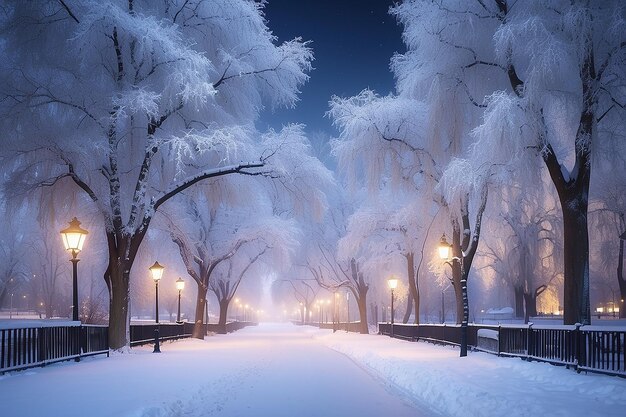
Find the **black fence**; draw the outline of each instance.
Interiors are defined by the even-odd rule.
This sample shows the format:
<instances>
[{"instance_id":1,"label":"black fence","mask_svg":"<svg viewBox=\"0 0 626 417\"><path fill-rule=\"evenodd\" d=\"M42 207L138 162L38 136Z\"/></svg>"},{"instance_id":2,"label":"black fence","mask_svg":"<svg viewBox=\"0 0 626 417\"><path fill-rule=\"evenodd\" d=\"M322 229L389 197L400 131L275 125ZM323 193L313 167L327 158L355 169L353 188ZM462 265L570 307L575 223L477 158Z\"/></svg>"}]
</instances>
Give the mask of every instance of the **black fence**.
<instances>
[{"instance_id":1,"label":"black fence","mask_svg":"<svg viewBox=\"0 0 626 417\"><path fill-rule=\"evenodd\" d=\"M193 330L193 323L189 323L185 322L180 324L174 323L168 323L158 324L154 323L150 324L131 324L130 329L130 345L135 346L152 343L155 338L155 329L159 328L159 337L161 341L191 337Z\"/></svg>"},{"instance_id":2,"label":"black fence","mask_svg":"<svg viewBox=\"0 0 626 417\"><path fill-rule=\"evenodd\" d=\"M353 332L358 333L361 331L361 326L360 322L349 322L328 323L324 323L312 322L306 324L314 326L317 325L321 329L329 329L337 331Z\"/></svg>"},{"instance_id":3,"label":"black fence","mask_svg":"<svg viewBox=\"0 0 626 417\"><path fill-rule=\"evenodd\" d=\"M180 324L175 323L145 324L131 324L130 329L130 342L131 346L136 346L153 343L155 338L155 328L159 328L159 337L160 341L181 339L191 337L193 332L194 323L185 322ZM225 327L215 323L207 324L203 324L204 334L210 333L229 333L251 326L258 324L253 322L234 321L226 323Z\"/></svg>"},{"instance_id":4,"label":"black fence","mask_svg":"<svg viewBox=\"0 0 626 417\"><path fill-rule=\"evenodd\" d=\"M108 354L108 326L67 326L41 327L32 327L8 329L0 329L0 373L8 371L40 366L55 362L74 359L79 361L81 357L99 354Z\"/></svg>"},{"instance_id":5,"label":"black fence","mask_svg":"<svg viewBox=\"0 0 626 417\"><path fill-rule=\"evenodd\" d=\"M468 344L476 349L503 356L512 356L530 360L534 360L571 367L578 371L589 371L626 377L626 331L594 326L537 326L529 325L519 326L509 325L503 326L473 325L469 324L468 329ZM430 324L420 325L394 324L384 323L379 323L379 333L395 337L413 341L422 340L459 346L461 329L460 325L434 325Z\"/></svg>"},{"instance_id":6,"label":"black fence","mask_svg":"<svg viewBox=\"0 0 626 417\"><path fill-rule=\"evenodd\" d=\"M5 372L30 368L73 359L78 361L83 357L100 354L109 355L108 326L84 325L64 325L56 326L52 324L47 326L0 329L0 374ZM193 323L171 324L162 324L130 325L130 342L131 346L154 343L154 330L158 326L160 340L170 340L191 337L193 330ZM226 324L226 332L232 332L257 323L249 322L231 322ZM218 332L221 327L216 324L204 324L205 332Z\"/></svg>"}]
</instances>

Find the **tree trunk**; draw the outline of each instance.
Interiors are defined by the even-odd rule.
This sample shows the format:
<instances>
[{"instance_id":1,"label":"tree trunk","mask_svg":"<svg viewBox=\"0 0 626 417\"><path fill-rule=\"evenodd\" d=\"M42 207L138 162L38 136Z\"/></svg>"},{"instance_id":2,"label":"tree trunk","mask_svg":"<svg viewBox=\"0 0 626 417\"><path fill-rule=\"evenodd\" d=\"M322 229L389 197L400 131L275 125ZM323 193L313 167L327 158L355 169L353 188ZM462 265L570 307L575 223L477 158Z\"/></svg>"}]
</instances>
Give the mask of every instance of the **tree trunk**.
<instances>
[{"instance_id":1,"label":"tree trunk","mask_svg":"<svg viewBox=\"0 0 626 417\"><path fill-rule=\"evenodd\" d=\"M411 314L413 310L413 296L411 291L409 291L409 293L407 297L407 303L405 313L403 318L401 322L405 324L408 323Z\"/></svg>"},{"instance_id":2,"label":"tree trunk","mask_svg":"<svg viewBox=\"0 0 626 417\"><path fill-rule=\"evenodd\" d=\"M367 313L367 298L368 286L358 286L357 291L358 289L358 297L356 297L360 317L359 332L362 334L369 334L368 326Z\"/></svg>"},{"instance_id":3,"label":"tree trunk","mask_svg":"<svg viewBox=\"0 0 626 417\"><path fill-rule=\"evenodd\" d=\"M456 317L456 324L461 324L463 316L463 300L461 288L461 281L462 271L460 262L453 261L451 265L452 271L452 282L455 293ZM462 255L460 239L460 230L457 222L453 226L452 246L453 244L453 256L461 259Z\"/></svg>"},{"instance_id":4,"label":"tree trunk","mask_svg":"<svg viewBox=\"0 0 626 417\"><path fill-rule=\"evenodd\" d=\"M130 344L129 330L130 320L128 309L129 305L129 270L124 273L119 269L127 269L125 268L111 268L110 265L107 271L110 284L109 323L109 346L113 349L120 349Z\"/></svg>"},{"instance_id":5,"label":"tree trunk","mask_svg":"<svg viewBox=\"0 0 626 417\"><path fill-rule=\"evenodd\" d=\"M561 202L563 216L564 238L564 324L590 324L589 281L589 247L587 221L587 201L576 194L570 199Z\"/></svg>"},{"instance_id":6,"label":"tree trunk","mask_svg":"<svg viewBox=\"0 0 626 417\"><path fill-rule=\"evenodd\" d=\"M402 323L407 323L410 317L411 312L409 308L413 307L414 321L415 324L419 324L419 301L418 282L417 284L418 277L416 273L415 264L414 260L415 258L413 251L406 254L407 264L407 270L409 289L409 298L411 299L411 303L407 307L407 311L409 318L405 313L405 318Z\"/></svg>"},{"instance_id":7,"label":"tree trunk","mask_svg":"<svg viewBox=\"0 0 626 417\"><path fill-rule=\"evenodd\" d=\"M588 200L591 171L591 148L594 137L595 113L599 83L596 79L594 56L594 47L589 33L584 33L585 39L584 55L581 63L580 74L582 93L582 107L578 128L574 139L575 155L575 163L571 173L566 175L552 147L548 144L542 154L543 159L559 197L563 217L564 243L564 324L590 324L589 271L588 208Z\"/></svg>"},{"instance_id":8,"label":"tree trunk","mask_svg":"<svg viewBox=\"0 0 626 417\"><path fill-rule=\"evenodd\" d=\"M522 284L514 286L515 308L515 317L518 318L524 317L524 288Z\"/></svg>"},{"instance_id":9,"label":"tree trunk","mask_svg":"<svg viewBox=\"0 0 626 417\"><path fill-rule=\"evenodd\" d=\"M524 293L523 295L525 306L525 316L524 314L525 323L529 323L529 318L537 316L537 299L536 295L528 293Z\"/></svg>"},{"instance_id":10,"label":"tree trunk","mask_svg":"<svg viewBox=\"0 0 626 417\"><path fill-rule=\"evenodd\" d=\"M218 334L225 334L227 333L226 326L228 310L229 303L228 299L224 298L219 300L220 313L219 317L218 326Z\"/></svg>"},{"instance_id":11,"label":"tree trunk","mask_svg":"<svg viewBox=\"0 0 626 417\"><path fill-rule=\"evenodd\" d=\"M130 302L130 275L133 264L148 227L149 223L141 230L132 235L126 235L122 232L106 231L106 235L108 250L108 266L103 277L109 290L110 299L109 310L109 347L116 350L130 345L130 316L129 312Z\"/></svg>"},{"instance_id":12,"label":"tree trunk","mask_svg":"<svg viewBox=\"0 0 626 417\"><path fill-rule=\"evenodd\" d=\"M207 288L197 284L197 295L195 313L194 326L193 330L192 337L199 339L204 339L205 333L205 326L203 325L203 321L205 313Z\"/></svg>"}]
</instances>

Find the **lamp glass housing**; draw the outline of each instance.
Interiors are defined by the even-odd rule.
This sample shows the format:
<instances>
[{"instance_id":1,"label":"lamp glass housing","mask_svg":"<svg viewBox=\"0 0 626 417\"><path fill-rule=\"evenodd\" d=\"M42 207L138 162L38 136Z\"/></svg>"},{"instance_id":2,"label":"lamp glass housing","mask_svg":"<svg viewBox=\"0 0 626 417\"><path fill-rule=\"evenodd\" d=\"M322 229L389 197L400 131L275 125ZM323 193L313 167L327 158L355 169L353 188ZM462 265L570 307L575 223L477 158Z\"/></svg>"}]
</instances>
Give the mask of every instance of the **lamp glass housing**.
<instances>
[{"instance_id":1,"label":"lamp glass housing","mask_svg":"<svg viewBox=\"0 0 626 417\"><path fill-rule=\"evenodd\" d=\"M398 279L392 276L392 277L387 280L389 288L393 290L393 289L397 288L398 283Z\"/></svg>"},{"instance_id":2,"label":"lamp glass housing","mask_svg":"<svg viewBox=\"0 0 626 417\"><path fill-rule=\"evenodd\" d=\"M440 241L438 248L439 257L443 260L447 260L451 258L452 246L452 245L447 242L445 234L443 234Z\"/></svg>"},{"instance_id":3,"label":"lamp glass housing","mask_svg":"<svg viewBox=\"0 0 626 417\"><path fill-rule=\"evenodd\" d=\"M185 281L180 277L176 280L176 289L180 291L181 291L184 289L185 285Z\"/></svg>"},{"instance_id":4,"label":"lamp glass housing","mask_svg":"<svg viewBox=\"0 0 626 417\"><path fill-rule=\"evenodd\" d=\"M149 269L152 275L152 279L156 282L158 282L162 277L164 269L164 267L158 263L158 261L152 265Z\"/></svg>"},{"instance_id":5,"label":"lamp glass housing","mask_svg":"<svg viewBox=\"0 0 626 417\"><path fill-rule=\"evenodd\" d=\"M65 249L69 251L80 252L84 244L86 236L88 233L88 231L80 227L81 222L75 217L69 222L69 226L65 229L61 230L62 239Z\"/></svg>"}]
</instances>

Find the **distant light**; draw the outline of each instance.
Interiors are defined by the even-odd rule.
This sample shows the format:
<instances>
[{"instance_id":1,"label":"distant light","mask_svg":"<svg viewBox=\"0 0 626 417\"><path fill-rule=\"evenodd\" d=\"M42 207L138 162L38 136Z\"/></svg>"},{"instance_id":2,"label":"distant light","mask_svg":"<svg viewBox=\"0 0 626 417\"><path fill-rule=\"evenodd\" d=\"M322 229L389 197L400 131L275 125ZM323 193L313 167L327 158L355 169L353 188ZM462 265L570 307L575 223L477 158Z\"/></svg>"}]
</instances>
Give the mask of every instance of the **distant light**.
<instances>
[{"instance_id":1,"label":"distant light","mask_svg":"<svg viewBox=\"0 0 626 417\"><path fill-rule=\"evenodd\" d=\"M176 289L180 291L184 290L185 284L184 280L180 277L176 280Z\"/></svg>"}]
</instances>

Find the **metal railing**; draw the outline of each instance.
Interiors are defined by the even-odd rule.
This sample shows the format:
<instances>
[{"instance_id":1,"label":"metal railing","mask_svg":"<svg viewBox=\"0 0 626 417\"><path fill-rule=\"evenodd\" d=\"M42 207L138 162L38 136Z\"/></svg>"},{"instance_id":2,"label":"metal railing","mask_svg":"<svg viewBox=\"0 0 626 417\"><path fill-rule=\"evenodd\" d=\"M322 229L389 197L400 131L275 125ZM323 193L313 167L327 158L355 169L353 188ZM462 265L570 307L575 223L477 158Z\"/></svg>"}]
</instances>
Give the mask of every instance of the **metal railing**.
<instances>
[{"instance_id":1,"label":"metal railing","mask_svg":"<svg viewBox=\"0 0 626 417\"><path fill-rule=\"evenodd\" d=\"M181 324L175 323L162 323L158 324L154 323L150 324L130 324L130 346L137 346L154 342L154 331L158 326L159 332L159 339L162 341L191 337L193 330L193 323L186 322Z\"/></svg>"},{"instance_id":2,"label":"metal railing","mask_svg":"<svg viewBox=\"0 0 626 417\"><path fill-rule=\"evenodd\" d=\"M50 363L73 359L78 360L82 357L100 354L109 354L108 341L108 327L104 326L78 325L65 325L61 326L49 326L0 329L0 373L38 366L44 366Z\"/></svg>"},{"instance_id":3,"label":"metal railing","mask_svg":"<svg viewBox=\"0 0 626 417\"><path fill-rule=\"evenodd\" d=\"M577 371L588 371L626 377L626 331L594 326L540 326L526 325L520 326L508 325L502 326L474 325L470 324L468 328L468 344L478 350L503 356L519 357L528 360L533 360L571 367ZM393 337L416 341L421 340L454 345L458 345L460 341L460 325L434 325L430 324L420 325L393 324ZM479 346L479 329L490 329L497 332L497 349L486 349ZM379 334L391 335L391 323L379 323Z\"/></svg>"},{"instance_id":4,"label":"metal railing","mask_svg":"<svg viewBox=\"0 0 626 417\"><path fill-rule=\"evenodd\" d=\"M72 324L55 325L53 322L42 325L23 326L18 328L0 329L0 374L5 372L30 368L73 359L78 361L83 357L100 354L109 355L108 326ZM191 337L194 324L185 322L181 324L158 324L160 340L170 340ZM156 324L130 325L131 346L153 343ZM232 332L257 323L250 322L231 322L226 324L226 332ZM207 324L204 330L217 332L218 324Z\"/></svg>"},{"instance_id":5,"label":"metal railing","mask_svg":"<svg viewBox=\"0 0 626 417\"><path fill-rule=\"evenodd\" d=\"M359 333L361 329L361 322L349 322L351 323L343 322L338 322L333 324L332 322L328 323L311 322L305 324L318 327L321 329L327 329L339 331ZM301 324L299 321L297 324Z\"/></svg>"},{"instance_id":6,"label":"metal railing","mask_svg":"<svg viewBox=\"0 0 626 417\"><path fill-rule=\"evenodd\" d=\"M169 340L173 340L192 337L194 323L185 322L180 324L176 323L142 324L131 324L130 329L130 342L131 346L136 346L153 343L154 341L154 330L158 325L159 331L159 339L162 341ZM205 329L204 333L210 332L217 333L230 333L244 328L250 326L257 325L257 323L251 322L234 321L226 323L225 329L217 323L203 324Z\"/></svg>"}]
</instances>

